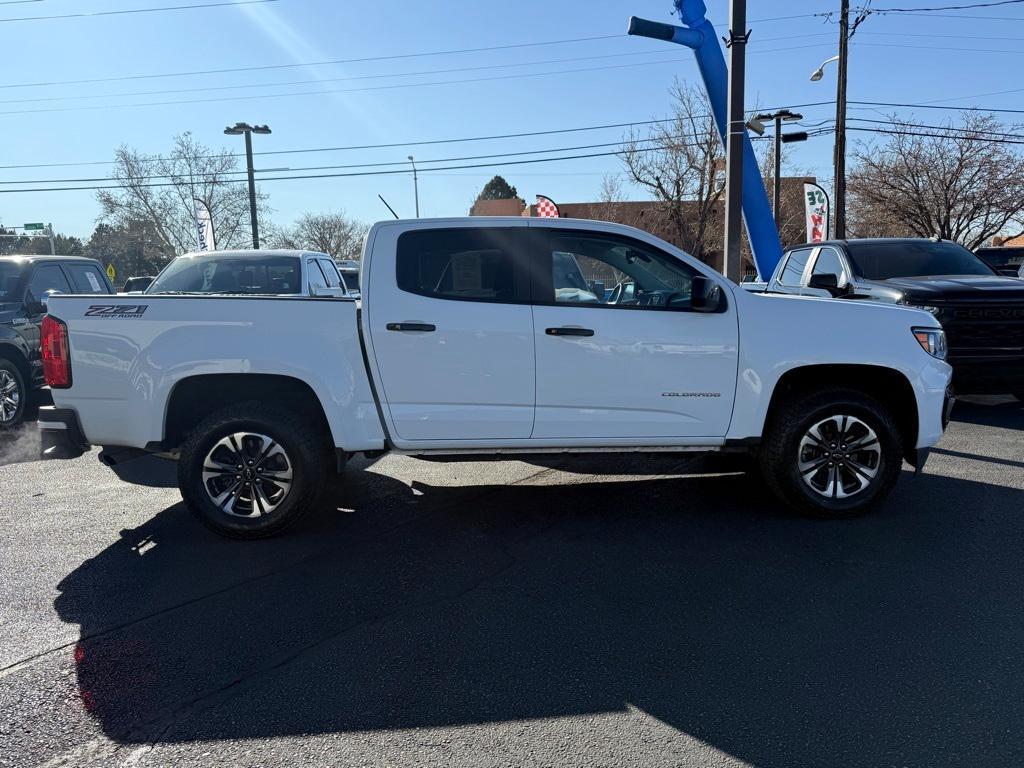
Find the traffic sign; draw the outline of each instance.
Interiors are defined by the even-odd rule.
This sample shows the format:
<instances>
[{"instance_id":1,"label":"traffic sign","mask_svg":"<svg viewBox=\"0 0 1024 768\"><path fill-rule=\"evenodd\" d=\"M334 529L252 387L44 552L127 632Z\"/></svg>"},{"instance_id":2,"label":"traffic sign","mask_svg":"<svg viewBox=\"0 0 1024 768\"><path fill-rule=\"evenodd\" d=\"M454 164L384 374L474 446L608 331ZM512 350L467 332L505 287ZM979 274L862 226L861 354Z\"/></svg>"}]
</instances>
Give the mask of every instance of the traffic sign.
<instances>
[{"instance_id":1,"label":"traffic sign","mask_svg":"<svg viewBox=\"0 0 1024 768\"><path fill-rule=\"evenodd\" d=\"M38 231L45 230L46 226L42 223L26 223L23 228L27 231Z\"/></svg>"},{"instance_id":2,"label":"traffic sign","mask_svg":"<svg viewBox=\"0 0 1024 768\"><path fill-rule=\"evenodd\" d=\"M108 264L106 269L106 273L109 279L112 281L116 278L116 272L114 267L112 264Z\"/></svg>"}]
</instances>

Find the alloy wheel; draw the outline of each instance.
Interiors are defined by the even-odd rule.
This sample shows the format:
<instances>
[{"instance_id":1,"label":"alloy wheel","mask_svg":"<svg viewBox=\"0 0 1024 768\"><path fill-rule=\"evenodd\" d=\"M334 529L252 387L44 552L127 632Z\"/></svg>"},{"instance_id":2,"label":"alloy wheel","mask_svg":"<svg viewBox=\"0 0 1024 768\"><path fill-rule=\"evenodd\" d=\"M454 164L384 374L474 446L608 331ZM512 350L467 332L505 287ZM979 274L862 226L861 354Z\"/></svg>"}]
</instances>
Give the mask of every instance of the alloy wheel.
<instances>
[{"instance_id":1,"label":"alloy wheel","mask_svg":"<svg viewBox=\"0 0 1024 768\"><path fill-rule=\"evenodd\" d=\"M8 370L0 370L0 423L7 424L13 422L17 415L21 399L20 387L14 376Z\"/></svg>"},{"instance_id":2,"label":"alloy wheel","mask_svg":"<svg viewBox=\"0 0 1024 768\"><path fill-rule=\"evenodd\" d=\"M207 454L203 462L202 479L204 488L212 503L224 513L238 517L253 518L271 514L280 506L291 490L293 479L293 465L285 449L269 436L252 432L235 432L217 441Z\"/></svg>"},{"instance_id":3,"label":"alloy wheel","mask_svg":"<svg viewBox=\"0 0 1024 768\"><path fill-rule=\"evenodd\" d=\"M811 426L800 441L798 452L798 470L805 485L817 494L832 499L846 499L860 494L870 486L878 474L882 459L881 445L875 431L862 420L852 415L834 415L820 421Z\"/></svg>"}]
</instances>

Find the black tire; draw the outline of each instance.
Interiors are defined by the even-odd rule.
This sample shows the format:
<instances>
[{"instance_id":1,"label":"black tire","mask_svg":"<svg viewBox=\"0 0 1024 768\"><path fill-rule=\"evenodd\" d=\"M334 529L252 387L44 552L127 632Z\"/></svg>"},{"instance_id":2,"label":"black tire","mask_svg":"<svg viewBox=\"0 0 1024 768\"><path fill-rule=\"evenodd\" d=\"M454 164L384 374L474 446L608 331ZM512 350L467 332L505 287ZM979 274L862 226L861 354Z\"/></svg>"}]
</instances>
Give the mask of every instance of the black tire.
<instances>
[{"instance_id":1,"label":"black tire","mask_svg":"<svg viewBox=\"0 0 1024 768\"><path fill-rule=\"evenodd\" d=\"M903 462L901 436L888 409L874 399L856 391L836 388L796 396L786 402L771 416L759 454L762 474L769 488L783 501L803 514L826 519L848 518L864 514L888 495L898 479ZM855 452L849 465L841 456L835 477L847 479L850 489L860 482L861 488L844 499L828 495L831 488L847 492L847 481L831 482L831 442L822 445L821 455L813 453L818 447L811 442L802 446L812 428L822 423L835 425L859 422L877 435L877 452L873 446L868 453ZM805 466L815 466L824 458L826 464L806 482L800 471L801 462L805 459L805 451L812 451ZM875 475L869 480L848 466L861 467L872 462ZM841 421L842 416L853 417L847 422ZM812 482L824 487L816 491ZM818 430L819 435L827 431L823 428ZM830 417L839 417L834 423Z\"/></svg>"},{"instance_id":2,"label":"black tire","mask_svg":"<svg viewBox=\"0 0 1024 768\"><path fill-rule=\"evenodd\" d=\"M331 473L329 440L323 429L287 409L258 402L247 402L225 408L207 417L191 433L182 447L178 464L179 488L187 507L208 527L219 534L233 538L252 539L267 537L280 532L321 501ZM280 459L276 449L272 449L275 465L267 464L267 471L273 473L290 471L290 482L270 480L274 475L263 475L268 481L265 496L244 488L226 498L219 507L211 494L229 487L237 487L239 482L224 472L225 457L231 457L230 450L219 443L233 435L251 433L252 438L239 445L241 456L253 456L254 466L244 468L250 470L248 476L242 476L241 485L253 488L264 481L253 474L259 470L257 435L268 437L283 449L284 459ZM208 456L215 456L209 466L218 466L218 477L203 478ZM282 489L284 493L271 511L264 510ZM239 514L231 514L224 510L229 505L235 507ZM239 516L248 510L253 516Z\"/></svg>"},{"instance_id":3,"label":"black tire","mask_svg":"<svg viewBox=\"0 0 1024 768\"><path fill-rule=\"evenodd\" d=\"M29 391L21 371L13 361L5 358L0 358L0 387L7 386L14 386L7 393L0 391L0 398L6 398L7 408L0 408L0 431L16 428L23 422L29 398ZM17 401L13 411L9 410L11 399ZM4 418L4 413L8 413L8 418Z\"/></svg>"}]
</instances>

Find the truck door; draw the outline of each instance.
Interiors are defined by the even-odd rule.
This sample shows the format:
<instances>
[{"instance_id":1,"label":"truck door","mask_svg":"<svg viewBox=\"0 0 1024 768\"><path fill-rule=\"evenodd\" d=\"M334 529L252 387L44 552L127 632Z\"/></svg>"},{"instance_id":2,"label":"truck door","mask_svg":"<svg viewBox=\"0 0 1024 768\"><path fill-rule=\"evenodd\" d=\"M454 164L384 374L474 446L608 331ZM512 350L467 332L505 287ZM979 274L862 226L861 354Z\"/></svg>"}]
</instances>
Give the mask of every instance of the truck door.
<instances>
[{"instance_id":1,"label":"truck door","mask_svg":"<svg viewBox=\"0 0 1024 768\"><path fill-rule=\"evenodd\" d=\"M385 227L377 234L369 266L368 289L363 298L380 385L379 397L390 418L393 437L401 441L456 441L529 438L533 427L535 362L530 291L527 227L517 222L503 227L444 226L401 232L399 227Z\"/></svg>"},{"instance_id":2,"label":"truck door","mask_svg":"<svg viewBox=\"0 0 1024 768\"><path fill-rule=\"evenodd\" d=\"M697 313L690 308L690 283L697 269L658 249L627 236L537 227L538 251L534 268L534 330L537 353L537 403L533 439L623 439L640 446L648 439L683 437L721 438L727 433L735 393L738 333L735 308L730 305L721 313ZM628 297L622 292L609 303L578 285L577 269L582 271L585 283L632 284L635 288ZM578 267L564 269L569 260Z\"/></svg>"}]
</instances>

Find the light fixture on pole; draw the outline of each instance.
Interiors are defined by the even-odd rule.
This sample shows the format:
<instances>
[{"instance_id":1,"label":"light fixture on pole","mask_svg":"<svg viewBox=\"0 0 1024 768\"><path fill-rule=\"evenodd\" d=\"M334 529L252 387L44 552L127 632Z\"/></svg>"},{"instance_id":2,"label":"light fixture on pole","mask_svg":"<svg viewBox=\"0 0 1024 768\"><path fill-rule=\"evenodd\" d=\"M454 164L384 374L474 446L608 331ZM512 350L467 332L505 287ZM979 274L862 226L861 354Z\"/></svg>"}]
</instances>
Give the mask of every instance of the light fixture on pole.
<instances>
[{"instance_id":1,"label":"light fixture on pole","mask_svg":"<svg viewBox=\"0 0 1024 768\"><path fill-rule=\"evenodd\" d=\"M254 250L260 248L259 238L254 175L252 141L250 136L254 133L264 135L272 133L268 125L252 126L243 122L238 122L232 127L226 127L223 132L227 135L244 135L246 152L248 181L252 237Z\"/></svg>"},{"instance_id":2,"label":"light fixture on pole","mask_svg":"<svg viewBox=\"0 0 1024 768\"><path fill-rule=\"evenodd\" d=\"M412 165L414 184L415 206L415 212L416 218L420 218L420 212L418 190L418 176L414 158L412 155L408 155L408 159Z\"/></svg>"},{"instance_id":3,"label":"light fixture on pole","mask_svg":"<svg viewBox=\"0 0 1024 768\"><path fill-rule=\"evenodd\" d=\"M830 58L823 62L822 65L811 74L810 79L813 82L817 82L823 79L825 68L828 64L839 61L839 55Z\"/></svg>"},{"instance_id":4,"label":"light fixture on pole","mask_svg":"<svg viewBox=\"0 0 1024 768\"><path fill-rule=\"evenodd\" d=\"M789 143L787 139L793 140L792 138L801 134L793 134L789 136L782 136L782 123L802 120L803 116L787 109L783 109L771 114L758 114L752 119L758 123L763 123L769 121L774 121L775 134L774 153L773 196L773 215L775 219L777 228L781 231L780 215L781 209L781 143ZM803 141L808 137L803 133Z\"/></svg>"}]
</instances>

